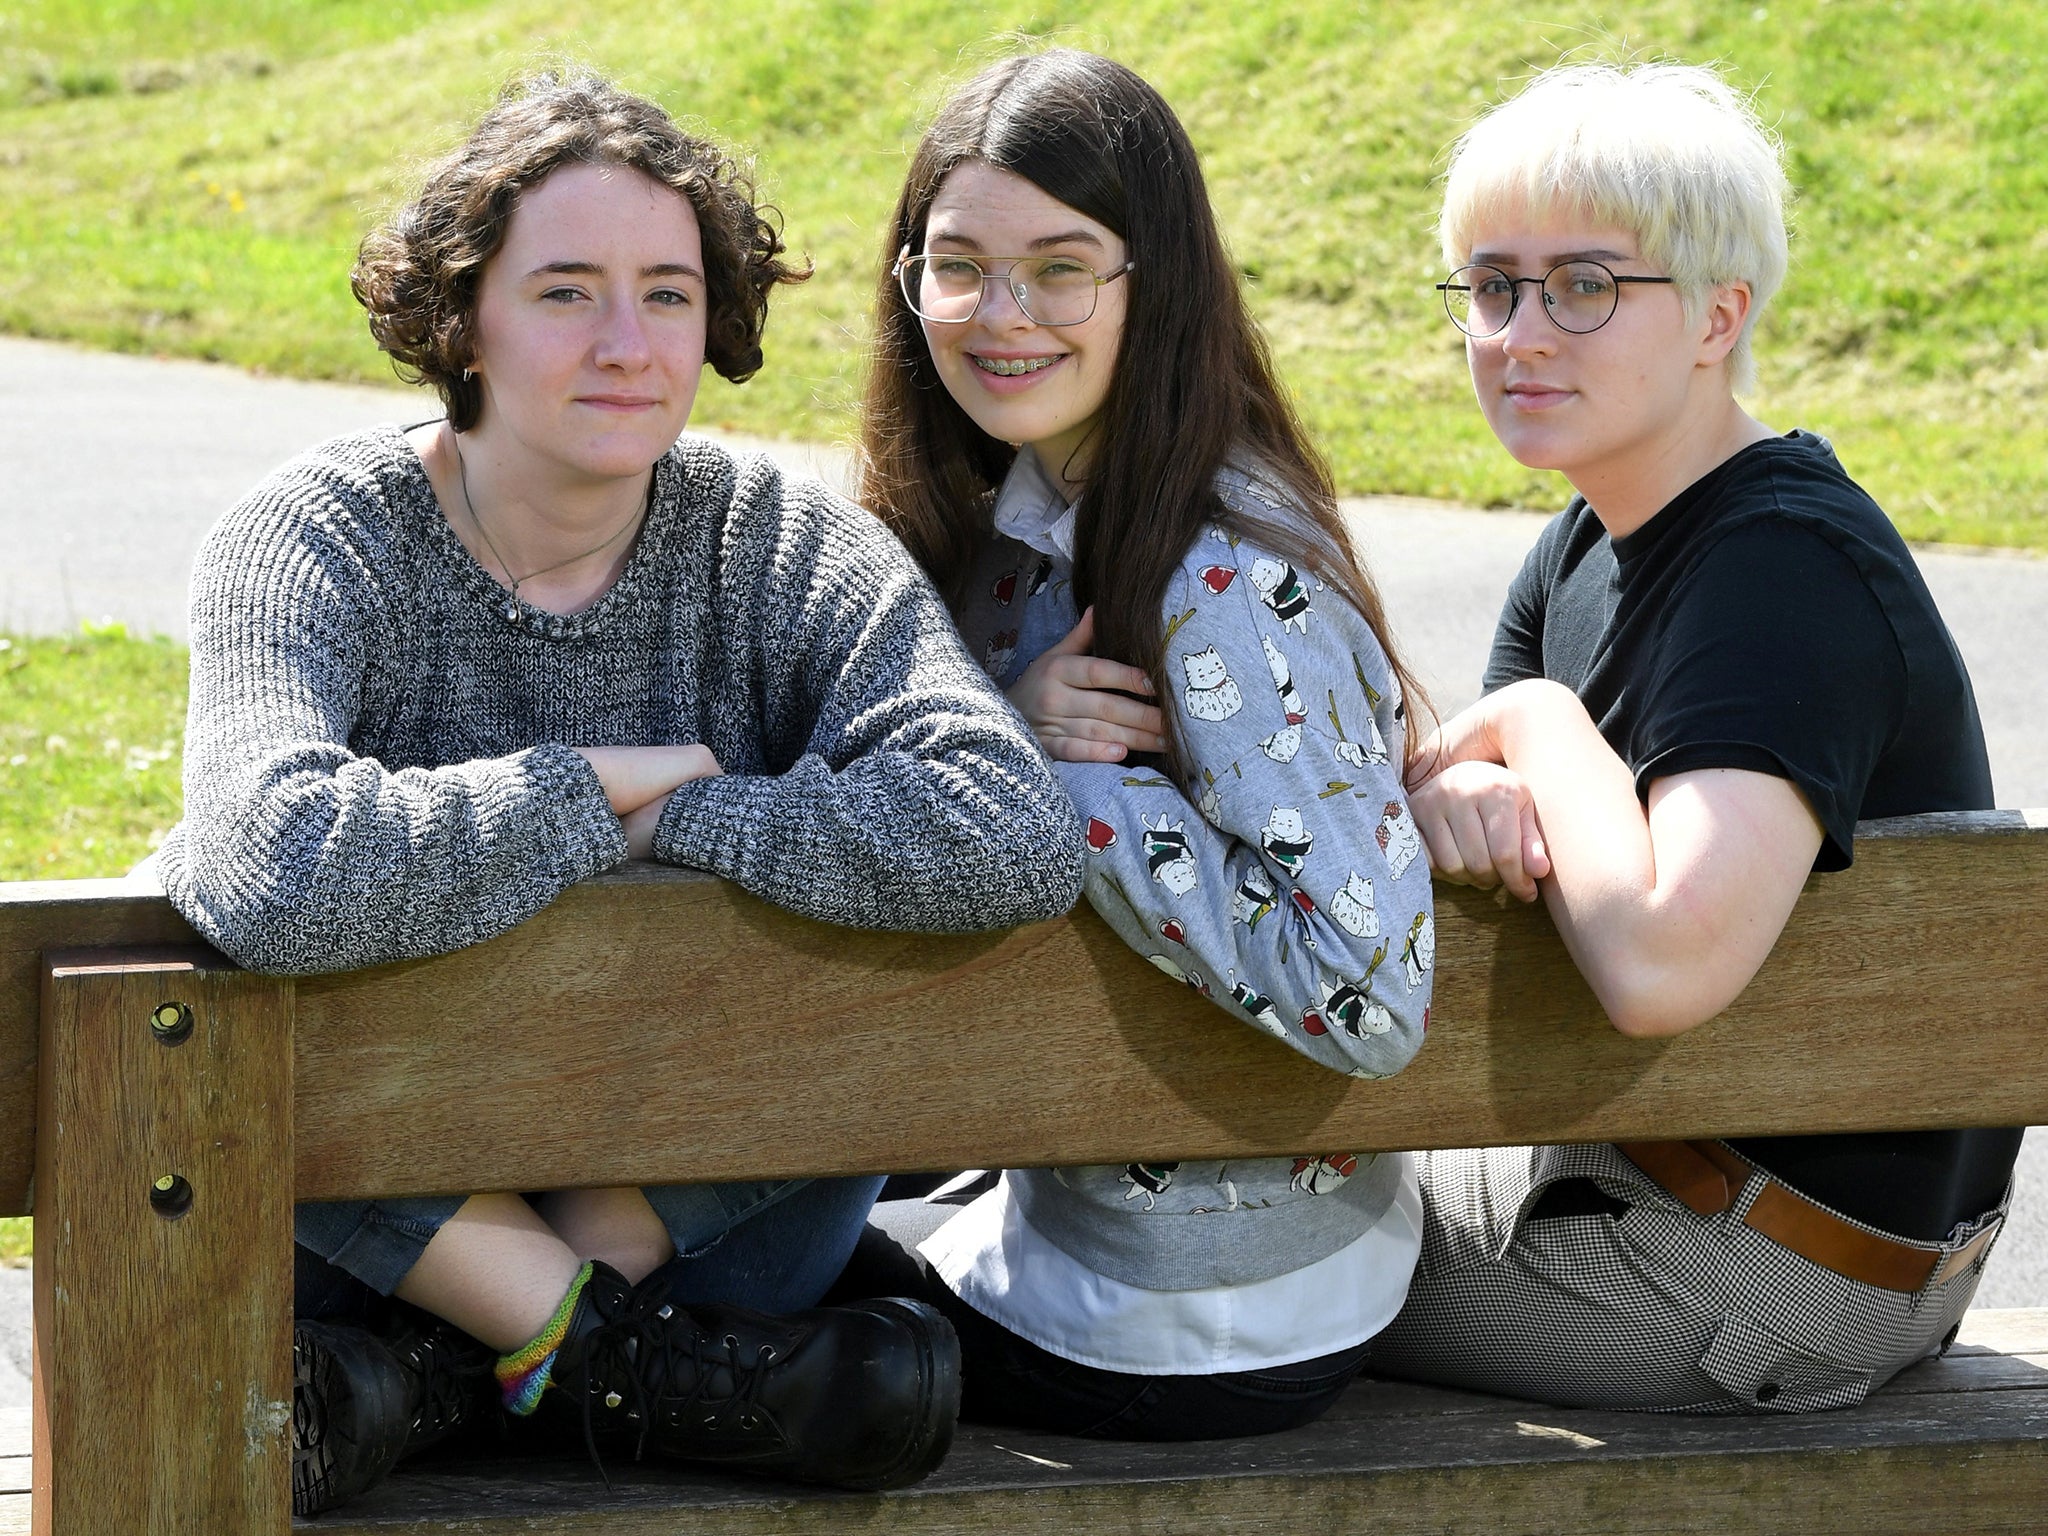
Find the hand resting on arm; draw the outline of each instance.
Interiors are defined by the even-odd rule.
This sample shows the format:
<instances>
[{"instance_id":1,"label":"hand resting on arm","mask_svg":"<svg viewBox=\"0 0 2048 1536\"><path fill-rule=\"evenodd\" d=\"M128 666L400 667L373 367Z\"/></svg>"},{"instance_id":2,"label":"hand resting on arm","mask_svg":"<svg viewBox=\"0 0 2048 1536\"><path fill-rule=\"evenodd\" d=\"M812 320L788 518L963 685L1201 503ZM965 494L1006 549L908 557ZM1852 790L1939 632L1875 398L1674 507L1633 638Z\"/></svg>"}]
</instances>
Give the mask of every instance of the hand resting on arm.
<instances>
[{"instance_id":1,"label":"hand resting on arm","mask_svg":"<svg viewBox=\"0 0 2048 1536\"><path fill-rule=\"evenodd\" d=\"M1518 773L1498 763L1480 759L1447 762L1410 787L1410 806L1436 879L1488 889L1501 885L1520 901L1532 902L1540 895L1538 881L1551 871L1529 786ZM1429 770L1434 742L1425 744L1418 766Z\"/></svg>"},{"instance_id":2,"label":"hand resting on arm","mask_svg":"<svg viewBox=\"0 0 2048 1536\"><path fill-rule=\"evenodd\" d=\"M1094 641L1092 606L1062 639L1032 662L1006 694L1052 759L1069 762L1121 762L1132 752L1151 753L1164 748L1163 723L1158 705L1128 695L1152 696L1153 684L1145 670L1089 654Z\"/></svg>"},{"instance_id":3,"label":"hand resting on arm","mask_svg":"<svg viewBox=\"0 0 2048 1536\"><path fill-rule=\"evenodd\" d=\"M1518 894L1536 880L1559 932L1612 1022L1625 1034L1650 1037L1680 1033L1720 1012L1740 994L1768 954L1794 905L1821 845L1823 829L1803 792L1788 779L1743 769L1703 769L1672 774L1651 783L1647 807L1638 799L1631 770L1608 745L1576 696L1558 683L1530 678L1501 689L1446 723L1419 754L1412 803L1433 863L1448 879L1485 887L1499 882Z\"/></svg>"}]
</instances>

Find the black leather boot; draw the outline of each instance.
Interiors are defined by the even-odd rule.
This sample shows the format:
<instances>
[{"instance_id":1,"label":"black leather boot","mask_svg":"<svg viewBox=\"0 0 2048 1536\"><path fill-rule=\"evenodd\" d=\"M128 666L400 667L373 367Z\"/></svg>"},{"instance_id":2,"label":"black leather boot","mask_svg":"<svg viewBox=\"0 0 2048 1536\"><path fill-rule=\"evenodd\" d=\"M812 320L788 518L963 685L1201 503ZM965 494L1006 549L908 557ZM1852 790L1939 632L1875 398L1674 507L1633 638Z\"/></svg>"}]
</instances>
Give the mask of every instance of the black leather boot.
<instances>
[{"instance_id":1,"label":"black leather boot","mask_svg":"<svg viewBox=\"0 0 2048 1536\"><path fill-rule=\"evenodd\" d=\"M376 1328L343 1323L303 1322L295 1325L292 1463L292 1506L294 1515L311 1515L332 1508L372 1487L405 1456L424 1449L495 1410L497 1391L489 1348L427 1313L398 1302Z\"/></svg>"},{"instance_id":2,"label":"black leather boot","mask_svg":"<svg viewBox=\"0 0 2048 1536\"><path fill-rule=\"evenodd\" d=\"M951 1443L960 1400L960 1349L952 1327L938 1312L919 1302L891 1298L776 1317L725 1306L672 1307L659 1279L636 1289L600 1263L584 1289L550 1376L564 1407L581 1419L587 1444L629 1447L634 1454L865 1491L899 1487L920 1481L940 1463Z\"/></svg>"}]
</instances>

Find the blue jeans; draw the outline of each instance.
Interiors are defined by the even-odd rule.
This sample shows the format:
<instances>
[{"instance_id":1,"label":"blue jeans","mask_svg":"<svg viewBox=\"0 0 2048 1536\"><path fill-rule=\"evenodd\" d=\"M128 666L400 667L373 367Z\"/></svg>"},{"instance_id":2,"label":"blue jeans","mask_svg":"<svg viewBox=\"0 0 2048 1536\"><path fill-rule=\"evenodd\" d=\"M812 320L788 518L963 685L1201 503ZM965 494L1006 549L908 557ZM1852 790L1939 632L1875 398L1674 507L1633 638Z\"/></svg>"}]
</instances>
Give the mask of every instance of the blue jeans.
<instances>
[{"instance_id":1,"label":"blue jeans","mask_svg":"<svg viewBox=\"0 0 2048 1536\"><path fill-rule=\"evenodd\" d=\"M847 1261L884 1181L880 1176L650 1187L643 1190L678 1250L661 1272L670 1282L672 1300L684 1305L724 1303L777 1314L814 1306ZM428 1241L462 1204L464 1197L420 1197L369 1202L304 1203L295 1208L295 1235L298 1243L297 1314L303 1318L359 1315L373 1294L389 1295L418 1260Z\"/></svg>"}]
</instances>

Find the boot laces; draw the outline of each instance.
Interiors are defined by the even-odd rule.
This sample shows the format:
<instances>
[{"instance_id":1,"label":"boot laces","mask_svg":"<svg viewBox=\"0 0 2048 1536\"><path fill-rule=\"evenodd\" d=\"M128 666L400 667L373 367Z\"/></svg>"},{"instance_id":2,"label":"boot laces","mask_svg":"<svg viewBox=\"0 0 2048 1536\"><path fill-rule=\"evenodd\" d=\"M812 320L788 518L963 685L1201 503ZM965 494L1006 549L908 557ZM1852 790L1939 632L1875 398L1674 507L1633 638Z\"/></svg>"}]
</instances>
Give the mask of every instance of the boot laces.
<instances>
[{"instance_id":1,"label":"boot laces","mask_svg":"<svg viewBox=\"0 0 2048 1536\"><path fill-rule=\"evenodd\" d=\"M468 1419L474 1395L474 1371L465 1372L454 1356L460 1351L454 1341L435 1331L416 1332L404 1356L416 1378L417 1402L412 1425L413 1436L437 1436L457 1428Z\"/></svg>"},{"instance_id":2,"label":"boot laces","mask_svg":"<svg viewBox=\"0 0 2048 1536\"><path fill-rule=\"evenodd\" d=\"M641 1460L658 1414L670 1411L686 1423L696 1413L693 1427L715 1428L724 1425L750 1425L758 1419L757 1404L768 1373L780 1357L772 1344L758 1344L750 1361L737 1334L715 1335L696 1325L687 1312L669 1305L665 1283L639 1288L589 1336L582 1414L586 1448L603 1476L593 1422L593 1405L606 1390L619 1392L629 1416L639 1422L633 1459ZM722 1394L712 1389L722 1373L730 1385Z\"/></svg>"}]
</instances>

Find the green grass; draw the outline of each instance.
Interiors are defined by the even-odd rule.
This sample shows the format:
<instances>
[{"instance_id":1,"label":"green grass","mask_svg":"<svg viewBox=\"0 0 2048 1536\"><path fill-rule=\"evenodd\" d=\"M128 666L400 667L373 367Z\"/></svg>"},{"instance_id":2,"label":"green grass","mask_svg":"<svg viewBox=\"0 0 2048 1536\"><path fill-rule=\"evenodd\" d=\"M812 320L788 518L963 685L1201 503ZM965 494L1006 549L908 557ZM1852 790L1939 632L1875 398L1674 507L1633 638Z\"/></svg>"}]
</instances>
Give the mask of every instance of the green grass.
<instances>
[{"instance_id":1,"label":"green grass","mask_svg":"<svg viewBox=\"0 0 2048 1536\"><path fill-rule=\"evenodd\" d=\"M30 880L119 875L147 855L178 817L187 665L185 647L167 640L132 640L116 625L61 638L32 639L0 636L0 880Z\"/></svg>"},{"instance_id":2,"label":"green grass","mask_svg":"<svg viewBox=\"0 0 2048 1536\"><path fill-rule=\"evenodd\" d=\"M136 640L114 624L58 639L0 635L0 880L28 880L120 875L146 855L178 817L188 659L184 646L162 639ZM32 1222L27 1218L0 1218L0 1268L29 1261L32 1249Z\"/></svg>"},{"instance_id":3,"label":"green grass","mask_svg":"<svg viewBox=\"0 0 2048 1536\"><path fill-rule=\"evenodd\" d=\"M510 72L557 57L590 63L756 151L794 244L817 260L818 280L777 298L766 371L746 388L707 388L699 420L780 436L836 438L849 431L880 228L920 125L945 88L1025 34L1099 48L1139 67L1177 105L1205 156L1221 214L1287 374L1346 488L1545 507L1562 502L1559 479L1519 468L1492 442L1469 399L1458 347L1428 288L1439 267L1429 229L1445 146L1484 101L1570 50L1635 50L1724 63L1786 136L1801 197L1794 275L1764 326L1761 416L1836 437L1845 459L1913 537L2048 548L2048 244L2035 213L2048 202L2048 9L1973 2L1661 0L1582 13L1576 22L1463 21L1421 6L1243 6L1218 0L1003 4L789 0L770 17L694 1L653 8L620 0L36 0L0 0L0 329L337 379L388 379L345 289L345 271L364 228L403 195L423 158L452 145Z\"/></svg>"}]
</instances>

